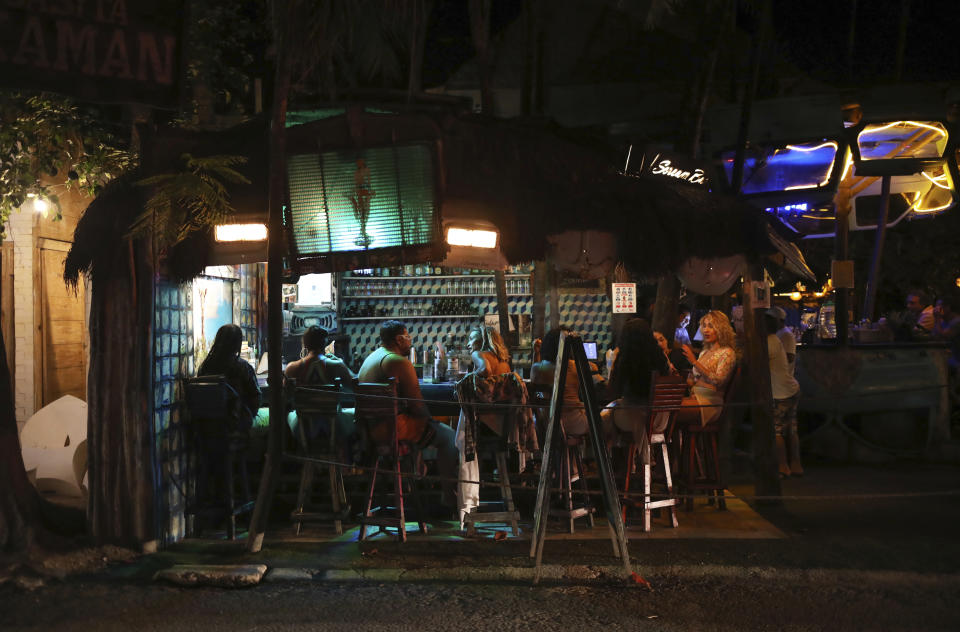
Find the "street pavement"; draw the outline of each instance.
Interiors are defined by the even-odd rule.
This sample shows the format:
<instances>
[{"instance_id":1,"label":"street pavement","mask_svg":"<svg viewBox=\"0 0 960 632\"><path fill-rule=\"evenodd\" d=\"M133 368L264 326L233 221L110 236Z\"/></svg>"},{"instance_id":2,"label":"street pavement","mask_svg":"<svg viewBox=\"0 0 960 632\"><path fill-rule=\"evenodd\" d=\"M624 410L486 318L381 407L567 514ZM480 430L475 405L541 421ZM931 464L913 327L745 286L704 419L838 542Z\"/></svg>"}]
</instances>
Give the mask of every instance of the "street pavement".
<instances>
[{"instance_id":1,"label":"street pavement","mask_svg":"<svg viewBox=\"0 0 960 632\"><path fill-rule=\"evenodd\" d=\"M600 624L609 629L960 630L956 603L960 590L960 548L956 536L960 507L960 473L958 466L905 463L876 466L836 466L811 463L806 477L784 481L783 492L789 499L774 506L732 499L725 513L698 501L693 513L679 512L680 528L673 531L658 519L650 536L632 532L629 550L636 577L629 579L613 556L605 524L569 537L552 528L544 547L542 581L535 586L526 535L496 540L491 530L476 538L463 538L451 524L425 537L414 532L405 545L383 536L357 544L355 531L336 539L318 527L297 538L283 524L268 532L263 552L250 554L237 542L191 540L151 556L110 566L105 572L49 582L33 591L0 586L2 629L265 629L576 629ZM157 572L183 565L265 565L260 583L248 588L184 587L153 579ZM730 491L739 498L749 497L751 486L734 482Z\"/></svg>"}]
</instances>

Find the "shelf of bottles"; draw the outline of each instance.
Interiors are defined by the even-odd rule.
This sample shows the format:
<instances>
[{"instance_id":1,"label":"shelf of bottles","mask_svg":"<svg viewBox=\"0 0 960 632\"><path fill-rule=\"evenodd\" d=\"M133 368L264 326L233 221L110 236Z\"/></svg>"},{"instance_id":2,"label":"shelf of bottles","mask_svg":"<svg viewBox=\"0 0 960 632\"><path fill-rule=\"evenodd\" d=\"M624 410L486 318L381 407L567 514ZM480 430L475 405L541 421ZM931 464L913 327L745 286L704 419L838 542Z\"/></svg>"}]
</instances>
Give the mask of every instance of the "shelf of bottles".
<instances>
[{"instance_id":1,"label":"shelf of bottles","mask_svg":"<svg viewBox=\"0 0 960 632\"><path fill-rule=\"evenodd\" d=\"M374 320L388 317L419 318L482 318L485 312L479 304L481 298L488 299L496 295L495 277L492 272L473 269L450 269L427 264L397 268L382 268L352 271L343 275L340 282L341 318L346 321L357 320ZM530 295L531 276L528 270L521 266L513 266L505 276L507 295L511 297L524 297Z\"/></svg>"}]
</instances>

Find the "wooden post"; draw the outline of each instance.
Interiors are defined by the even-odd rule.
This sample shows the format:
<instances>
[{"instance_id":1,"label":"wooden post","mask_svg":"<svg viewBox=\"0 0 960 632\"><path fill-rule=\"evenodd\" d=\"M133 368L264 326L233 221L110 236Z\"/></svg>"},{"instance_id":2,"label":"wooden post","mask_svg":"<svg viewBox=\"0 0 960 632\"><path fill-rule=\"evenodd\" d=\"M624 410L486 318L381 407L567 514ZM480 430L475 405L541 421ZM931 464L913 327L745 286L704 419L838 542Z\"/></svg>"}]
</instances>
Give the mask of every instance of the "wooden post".
<instances>
[{"instance_id":1,"label":"wooden post","mask_svg":"<svg viewBox=\"0 0 960 632\"><path fill-rule=\"evenodd\" d=\"M508 346L512 346L509 336L509 306L506 288L505 273L501 270L495 270L495 279L498 310L498 319L501 336L507 341Z\"/></svg>"},{"instance_id":2,"label":"wooden post","mask_svg":"<svg viewBox=\"0 0 960 632\"><path fill-rule=\"evenodd\" d=\"M546 265L543 261L533 263L533 276L531 285L533 293L532 320L532 335L533 339L542 339L545 333L545 325L547 274Z\"/></svg>"},{"instance_id":3,"label":"wooden post","mask_svg":"<svg viewBox=\"0 0 960 632\"><path fill-rule=\"evenodd\" d=\"M883 175L881 185L881 193L880 210L878 216L874 247L861 317L873 320L875 315L875 303L877 290L879 283L880 271L889 211L891 175ZM837 312L836 318L840 318L841 314ZM843 316L846 321L846 315L844 311Z\"/></svg>"},{"instance_id":4,"label":"wooden post","mask_svg":"<svg viewBox=\"0 0 960 632\"><path fill-rule=\"evenodd\" d=\"M549 258L547 262L549 299L550 303L549 329L553 329L560 326L559 294L558 286L559 282L559 276L556 268Z\"/></svg>"},{"instance_id":5,"label":"wooden post","mask_svg":"<svg viewBox=\"0 0 960 632\"><path fill-rule=\"evenodd\" d=\"M267 333L269 402L269 419L268 448L254 509L250 521L248 547L251 552L260 552L278 480L282 450L283 426L286 422L282 383L282 285L281 270L284 247L282 207L284 197L285 177L285 123L291 70L288 55L283 54L281 42L276 60L277 67L269 137L268 259L267 272Z\"/></svg>"},{"instance_id":6,"label":"wooden post","mask_svg":"<svg viewBox=\"0 0 960 632\"><path fill-rule=\"evenodd\" d=\"M747 373L749 387L745 389L750 400L754 440L755 494L766 496L778 496L781 492L777 459L775 449L775 431L773 419L773 400L771 387L766 328L764 321L765 307L754 307L755 301L752 290L752 281L762 281L764 277L762 265L755 262L749 264L744 278L746 302L743 307L743 317L745 340L743 360Z\"/></svg>"},{"instance_id":7,"label":"wooden post","mask_svg":"<svg viewBox=\"0 0 960 632\"><path fill-rule=\"evenodd\" d=\"M835 203L836 222L835 239L835 260L842 261L847 260L849 256L849 215L851 211L850 196L850 184L841 183ZM848 343L848 321L847 316L849 309L849 288L835 288L835 320L837 337L835 342L838 346L845 347Z\"/></svg>"}]
</instances>

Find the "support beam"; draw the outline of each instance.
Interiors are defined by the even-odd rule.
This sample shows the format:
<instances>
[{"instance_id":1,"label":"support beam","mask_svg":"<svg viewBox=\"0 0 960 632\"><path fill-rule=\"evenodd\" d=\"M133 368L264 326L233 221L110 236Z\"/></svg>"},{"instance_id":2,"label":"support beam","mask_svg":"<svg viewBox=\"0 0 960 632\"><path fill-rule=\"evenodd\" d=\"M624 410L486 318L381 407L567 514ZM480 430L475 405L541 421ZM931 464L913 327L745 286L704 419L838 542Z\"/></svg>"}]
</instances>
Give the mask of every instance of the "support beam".
<instances>
[{"instance_id":1,"label":"support beam","mask_svg":"<svg viewBox=\"0 0 960 632\"><path fill-rule=\"evenodd\" d=\"M876 295L880 277L880 270L887 226L889 211L891 176L886 175L882 177L880 209L878 216L874 247L861 317L874 320Z\"/></svg>"},{"instance_id":2,"label":"support beam","mask_svg":"<svg viewBox=\"0 0 960 632\"><path fill-rule=\"evenodd\" d=\"M781 491L775 447L775 431L773 419L773 401L770 375L766 328L764 320L765 307L755 307L751 281L762 281L764 277L762 265L753 261L748 266L744 278L746 301L743 310L745 345L742 361L747 372L746 395L751 403L750 408L754 439L755 494L765 496L779 496Z\"/></svg>"}]
</instances>

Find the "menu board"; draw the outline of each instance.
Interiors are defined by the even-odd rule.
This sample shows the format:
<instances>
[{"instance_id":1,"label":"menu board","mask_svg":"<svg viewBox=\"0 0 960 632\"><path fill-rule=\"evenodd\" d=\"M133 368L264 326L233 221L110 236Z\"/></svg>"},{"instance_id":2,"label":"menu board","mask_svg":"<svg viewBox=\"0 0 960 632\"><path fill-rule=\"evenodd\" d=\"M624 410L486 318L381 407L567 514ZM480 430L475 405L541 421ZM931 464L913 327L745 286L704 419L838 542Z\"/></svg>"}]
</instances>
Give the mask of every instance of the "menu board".
<instances>
[{"instance_id":1,"label":"menu board","mask_svg":"<svg viewBox=\"0 0 960 632\"><path fill-rule=\"evenodd\" d=\"M612 295L613 313L636 313L636 283L612 283Z\"/></svg>"}]
</instances>

